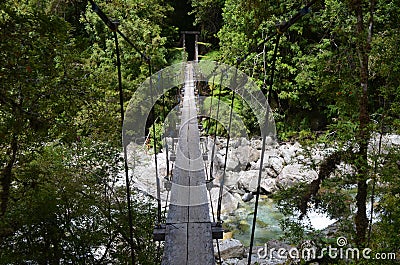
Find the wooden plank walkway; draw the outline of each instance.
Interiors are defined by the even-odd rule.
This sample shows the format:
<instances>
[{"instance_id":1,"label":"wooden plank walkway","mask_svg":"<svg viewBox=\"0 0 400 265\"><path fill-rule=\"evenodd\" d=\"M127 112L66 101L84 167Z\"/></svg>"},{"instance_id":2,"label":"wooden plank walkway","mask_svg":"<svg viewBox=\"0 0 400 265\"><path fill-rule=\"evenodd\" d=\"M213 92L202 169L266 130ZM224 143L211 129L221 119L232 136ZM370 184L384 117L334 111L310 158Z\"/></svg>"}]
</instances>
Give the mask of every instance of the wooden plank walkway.
<instances>
[{"instance_id":1,"label":"wooden plank walkway","mask_svg":"<svg viewBox=\"0 0 400 265\"><path fill-rule=\"evenodd\" d=\"M166 222L166 231L164 251L162 262L163 265L179 265L183 264L196 265L202 265L215 264L213 248L211 222L209 215L209 210L207 192L205 184L205 174L202 154L200 150L200 141L197 118L197 113L195 101L193 73L193 64L188 63L186 67L185 72L184 97L183 101L182 116L176 155L176 159L172 182L170 205Z\"/></svg>"}]
</instances>

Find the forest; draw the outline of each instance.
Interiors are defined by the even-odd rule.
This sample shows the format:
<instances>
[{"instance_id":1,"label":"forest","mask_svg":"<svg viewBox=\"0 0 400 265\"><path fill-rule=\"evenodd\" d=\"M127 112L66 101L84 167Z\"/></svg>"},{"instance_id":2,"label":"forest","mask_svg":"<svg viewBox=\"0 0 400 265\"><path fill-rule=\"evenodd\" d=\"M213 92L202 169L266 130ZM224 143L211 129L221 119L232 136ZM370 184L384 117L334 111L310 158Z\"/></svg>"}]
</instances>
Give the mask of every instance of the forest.
<instances>
[{"instance_id":1,"label":"forest","mask_svg":"<svg viewBox=\"0 0 400 265\"><path fill-rule=\"evenodd\" d=\"M400 258L400 0L316 0L306 15L277 37L265 42L309 1L217 0L97 0L97 4L107 16L119 22L119 28L151 62L153 73L183 60L181 30L199 30L199 58L237 66L257 84L268 99L275 121L278 142L298 142L305 146L335 146L335 150L315 166L319 176L310 183L302 183L280 190L272 195L284 217L281 224L284 235L280 240L291 245L310 239L320 245L336 242L336 237L345 236L351 246L372 249L372 253L396 253L396 260L332 260L328 256L314 262L321 264L396 264ZM0 264L148 264L159 264L162 250L153 240L153 229L157 213L154 199L132 189L130 200L132 211L128 214L126 190L121 183L124 162L121 156L121 112L114 34L93 11L89 0L3 0L0 4ZM125 108L136 89L151 74L145 59L125 40L120 37L123 101ZM300 220L312 206L338 221L334 238L310 229ZM171 110L176 104L176 96L172 90L148 118L147 125L161 128L165 113L161 109ZM237 100L233 109L244 119L248 135L257 136L257 124L248 109ZM342 163L353 168L353 174L337 174L336 169ZM227 102L231 96L227 89L214 87L215 91ZM371 151L371 138L377 141L375 151ZM398 140L387 143L388 135ZM378 218L372 221L371 208ZM133 228L129 224L128 215L133 219ZM206 122L202 126L211 128L211 124ZM223 130L213 133L224 136ZM296 264L307 264L303 259ZM271 70L275 77L271 83ZM238 58L245 59L237 65Z\"/></svg>"}]
</instances>

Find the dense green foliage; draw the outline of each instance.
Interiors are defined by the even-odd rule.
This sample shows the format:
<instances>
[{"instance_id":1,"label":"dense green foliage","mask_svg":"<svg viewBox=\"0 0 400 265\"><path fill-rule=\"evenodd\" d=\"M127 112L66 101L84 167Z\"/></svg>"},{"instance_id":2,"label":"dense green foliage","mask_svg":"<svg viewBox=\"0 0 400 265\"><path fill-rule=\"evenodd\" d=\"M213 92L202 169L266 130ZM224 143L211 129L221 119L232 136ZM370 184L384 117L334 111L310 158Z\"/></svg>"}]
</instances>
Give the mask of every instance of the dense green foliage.
<instances>
[{"instance_id":1,"label":"dense green foliage","mask_svg":"<svg viewBox=\"0 0 400 265\"><path fill-rule=\"evenodd\" d=\"M238 67L247 73L264 91L274 112L278 135L280 140L297 139L310 146L317 143L338 148L319 165L311 165L319 171L319 179L309 185L304 184L289 189L276 196L287 218L281 223L287 233L284 240L296 244L308 238L320 243L324 236L315 231L311 233L301 220L292 217L305 218L310 204L338 221L339 231L333 236L345 236L351 240L351 244L361 246L373 246L375 251L388 251L398 253L398 212L393 208L398 198L397 184L400 173L400 162L396 148L373 153L368 146L369 139L380 134L398 134L400 130L399 123L400 92L399 65L399 3L395 1L343 1L331 0L319 1L311 7L311 11L280 37L276 61L274 83L269 91L271 69L276 42L274 37L256 50L257 45L274 33L278 25L295 15L306 2L301 3L292 1L226 0L217 11L222 17L221 27L218 31L219 49L210 52L210 56L234 66L237 59L248 55ZM209 12L206 0L192 0L198 16L197 20L200 25L206 21ZM373 195L375 210L381 218L373 225L369 224L366 205ZM352 175L339 175L336 166L341 163L350 164L355 171Z\"/></svg>"},{"instance_id":2,"label":"dense green foliage","mask_svg":"<svg viewBox=\"0 0 400 265\"><path fill-rule=\"evenodd\" d=\"M99 5L108 16L120 22L119 29L132 39L137 47L151 57L153 72L181 59L179 30L197 29L201 31L200 51L207 58L234 65L239 57L249 54L238 67L252 78L267 95L276 119L278 138L282 140L300 140L311 146L317 143L337 147L337 152L319 165L314 165L319 171L319 181L314 187L304 184L284 191L276 196L287 218L282 223L288 234L285 240L296 244L305 239L313 239L317 242L328 240L317 231L310 231L294 216L307 213L307 203L314 205L321 211L339 220L337 236L347 236L354 245L369 246L378 252L398 252L400 219L399 202L400 150L390 149L377 153L368 153L368 142L372 135L400 133L400 27L400 5L398 1L327 0L316 3L310 12L281 36L275 66L276 72L272 90L268 90L275 43L273 39L256 50L256 45L276 31L276 24L289 19L306 3L292 1L232 0L191 0L191 7L180 2L156 0L99 1ZM120 152L121 123L115 55L114 35L91 9L89 2L84 0L32 0L26 1L4 0L0 5L0 264L53 264L68 263L129 264L129 233L125 192L120 180L121 163ZM151 236L155 213L152 199L133 193L134 245L137 261L143 264L154 264L157 250ZM147 64L134 48L120 38L123 89L126 103L149 73ZM161 123L167 111L174 107L177 91L171 90L155 107L147 123L148 127L159 117L156 126L158 138L162 136ZM233 108L243 119L250 135L258 135L257 124L248 106L237 97ZM369 228L365 205L372 195L375 199L375 210L381 217ZM229 103L231 92L218 86L208 86L202 95L221 96L223 101ZM356 173L352 175L337 175L336 165L341 162L351 165ZM214 123L207 120L204 125L213 133ZM180 16L189 9L192 16L186 19ZM218 134L226 133L220 125ZM184 23L196 23L182 28Z\"/></svg>"},{"instance_id":3,"label":"dense green foliage","mask_svg":"<svg viewBox=\"0 0 400 265\"><path fill-rule=\"evenodd\" d=\"M125 189L121 179L120 142L121 123L115 59L114 35L92 11L88 1L10 1L0 2L0 84L0 150L1 173L0 180L0 264L57 264L64 263L107 264L112 263L125 264L130 262L129 237ZM161 1L114 1L110 3L99 1L100 5L109 16L120 21L120 29L127 35L135 37L135 45L152 57L152 64L156 70L166 64L166 37L162 34L171 31L163 22L171 8ZM133 197L134 246L137 262L148 264L155 262L156 249L151 239L155 214L152 200L134 192ZM147 65L136 51L124 41L120 41L123 81L126 102L137 87L149 74Z\"/></svg>"}]
</instances>

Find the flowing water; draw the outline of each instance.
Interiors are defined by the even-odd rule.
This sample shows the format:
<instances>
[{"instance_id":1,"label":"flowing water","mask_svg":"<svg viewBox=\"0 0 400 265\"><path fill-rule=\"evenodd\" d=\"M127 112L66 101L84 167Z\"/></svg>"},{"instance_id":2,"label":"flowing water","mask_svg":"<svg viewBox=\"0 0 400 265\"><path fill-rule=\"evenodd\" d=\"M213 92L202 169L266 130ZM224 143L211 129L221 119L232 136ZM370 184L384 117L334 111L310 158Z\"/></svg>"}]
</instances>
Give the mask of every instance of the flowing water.
<instances>
[{"instance_id":1,"label":"flowing water","mask_svg":"<svg viewBox=\"0 0 400 265\"><path fill-rule=\"evenodd\" d=\"M255 233L255 245L263 245L268 241L273 239L280 240L283 235L283 232L280 226L280 222L284 216L280 213L272 199L265 198L260 200L258 209ZM253 223L254 205L254 199L250 202L241 204L241 205L234 213L225 220L224 227L231 232L230 236L241 241L245 246L249 246L250 240L252 221ZM312 226L316 229L323 229L336 221L329 218L326 215L312 211L308 215Z\"/></svg>"}]
</instances>

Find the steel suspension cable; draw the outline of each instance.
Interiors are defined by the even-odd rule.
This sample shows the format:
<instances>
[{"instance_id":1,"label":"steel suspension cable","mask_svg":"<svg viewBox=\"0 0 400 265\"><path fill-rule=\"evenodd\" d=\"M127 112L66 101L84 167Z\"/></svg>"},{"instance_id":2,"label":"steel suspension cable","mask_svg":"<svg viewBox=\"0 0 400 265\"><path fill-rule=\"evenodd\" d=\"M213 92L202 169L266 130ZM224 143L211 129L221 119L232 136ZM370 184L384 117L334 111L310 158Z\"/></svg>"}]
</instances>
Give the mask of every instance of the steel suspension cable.
<instances>
[{"instance_id":1,"label":"steel suspension cable","mask_svg":"<svg viewBox=\"0 0 400 265\"><path fill-rule=\"evenodd\" d=\"M210 180L212 180L214 179L213 174L214 162L215 150L217 139L218 122L219 116L220 107L221 97L222 84L224 75L223 71L221 74L220 83L220 92L218 96L217 109L215 123L215 135L213 143L211 156L210 171ZM217 215L217 219L219 222L218 217L218 213Z\"/></svg>"},{"instance_id":2,"label":"steel suspension cable","mask_svg":"<svg viewBox=\"0 0 400 265\"><path fill-rule=\"evenodd\" d=\"M211 123L210 125L211 122L212 108L212 107L214 92L213 88L212 90L211 88L210 106L209 110L208 125L207 129L206 134L210 134L209 133L211 127ZM215 78L215 74L213 74L213 78L212 83L214 85Z\"/></svg>"},{"instance_id":3,"label":"steel suspension cable","mask_svg":"<svg viewBox=\"0 0 400 265\"><path fill-rule=\"evenodd\" d=\"M169 171L170 173L169 166L169 160L168 147L168 143L166 137L166 129L165 127L164 134L165 147L166 155L166 164L167 170L165 178L166 177L169 181ZM162 108L164 125L166 128L165 124L166 118L165 101L165 97L164 92L163 90L162 101ZM163 89L163 85L162 70L159 75L159 84Z\"/></svg>"},{"instance_id":4,"label":"steel suspension cable","mask_svg":"<svg viewBox=\"0 0 400 265\"><path fill-rule=\"evenodd\" d=\"M133 236L133 220L132 215L130 183L128 163L127 152L127 148L122 140L123 144L124 167L126 186L126 193L128 213L129 237L129 241L131 256L131 261L133 265L135 264L135 254ZM121 121L122 125L124 121L124 108L123 99L122 78L121 67L120 54L119 49L118 36L116 31L114 31L114 36L116 51L117 63L118 79L119 93L119 97Z\"/></svg>"},{"instance_id":5,"label":"steel suspension cable","mask_svg":"<svg viewBox=\"0 0 400 265\"><path fill-rule=\"evenodd\" d=\"M232 92L230 107L230 111L228 127L227 134L227 141L226 143L224 163L223 172L222 178L220 183L217 210L217 220L220 224L221 222L221 214L222 202L223 188L226 175L226 171L227 161L229 146L231 135L231 127L233 114L233 110L235 94L236 94L234 89L236 89L237 83L237 74L238 68L239 67L235 67L235 73L233 81ZM239 62L238 60L237 62L237 66L238 66Z\"/></svg>"},{"instance_id":6,"label":"steel suspension cable","mask_svg":"<svg viewBox=\"0 0 400 265\"><path fill-rule=\"evenodd\" d=\"M156 182L156 186L157 192L156 190L157 210L157 226L161 225L161 214L162 207L161 202L160 187L160 183L158 171L158 167L157 148L156 125L155 126L156 122L155 119L152 125L153 141L154 162L155 164ZM151 59L150 57L147 61L149 74L149 81L151 104L153 107L153 114L155 113L155 109L154 106L155 106L153 86L152 79L152 74Z\"/></svg>"},{"instance_id":7,"label":"steel suspension cable","mask_svg":"<svg viewBox=\"0 0 400 265\"><path fill-rule=\"evenodd\" d=\"M127 37L118 29L117 23L114 22L109 19L105 14L93 0L89 0L92 6L92 9L100 18L110 29L110 30L115 31L128 43L132 46L137 53L141 56L143 60L147 61L149 60L148 56L144 53Z\"/></svg>"},{"instance_id":8,"label":"steel suspension cable","mask_svg":"<svg viewBox=\"0 0 400 265\"><path fill-rule=\"evenodd\" d=\"M165 129L164 132L164 137L163 137L165 144L166 165L166 172L165 181L170 181L170 169L169 154L169 150L166 132L167 128L165 123L166 119L165 102L165 98L164 91L163 92L162 99L162 103L163 117ZM169 189L167 189L166 202L165 200L164 211L164 221L166 218L166 214L168 205L169 193ZM162 70L159 75L159 84L164 90L163 86Z\"/></svg>"},{"instance_id":9,"label":"steel suspension cable","mask_svg":"<svg viewBox=\"0 0 400 265\"><path fill-rule=\"evenodd\" d=\"M255 204L253 217L250 243L248 257L248 265L252 264L251 263L252 255L252 251L254 243L255 230L258 210L259 199L261 191L261 184L263 164L265 155L265 151L267 132L269 116L269 112L270 108L268 107L265 117L265 121L264 125L262 139L262 148L259 167L259 171L258 178L256 194ZM267 95L267 101L272 90L274 78L275 66L278 48L281 34L277 34L276 41L273 56L271 67L271 74L269 87L269 91Z\"/></svg>"},{"instance_id":10,"label":"steel suspension cable","mask_svg":"<svg viewBox=\"0 0 400 265\"><path fill-rule=\"evenodd\" d=\"M207 166L206 168L206 172L208 181L213 182L213 163L215 151L215 146L217 138L217 124L219 112L220 97L221 93L219 95L216 117L215 139L214 140L212 150L210 166L210 172L211 173L207 174ZM207 134L208 134L211 127L210 120L211 122L212 110L212 103L214 95L214 91L212 88L211 90L210 108L209 112L208 123L209 127L207 129ZM211 191L211 189L208 189L210 203L213 221L215 224L215 215L214 208L212 200ZM218 257L218 264L222 264L221 252L220 251L219 240L215 238L216 242ZM222 88L223 73L221 73L221 78L220 83ZM215 78L215 74L213 74L212 84L214 85Z\"/></svg>"}]
</instances>

